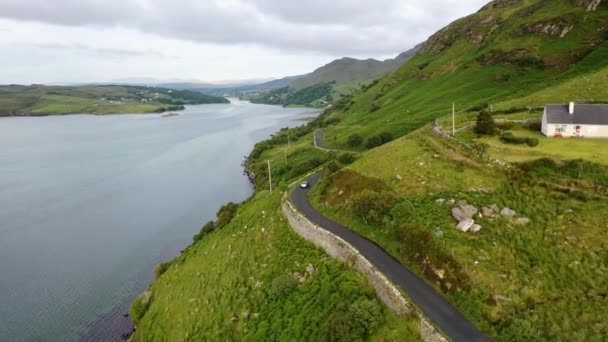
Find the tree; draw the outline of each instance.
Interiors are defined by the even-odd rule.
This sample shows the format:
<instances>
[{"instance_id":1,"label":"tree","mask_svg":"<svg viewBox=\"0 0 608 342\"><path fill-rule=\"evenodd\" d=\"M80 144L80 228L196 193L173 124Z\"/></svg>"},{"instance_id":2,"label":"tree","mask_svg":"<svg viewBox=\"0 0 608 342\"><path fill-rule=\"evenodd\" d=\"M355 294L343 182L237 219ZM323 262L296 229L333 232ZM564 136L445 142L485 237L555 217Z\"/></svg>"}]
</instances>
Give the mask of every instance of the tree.
<instances>
[{"instance_id":1,"label":"tree","mask_svg":"<svg viewBox=\"0 0 608 342\"><path fill-rule=\"evenodd\" d=\"M372 135L374 136L370 136L367 140L365 147L369 149L382 145L382 141L380 137L377 135Z\"/></svg>"},{"instance_id":2,"label":"tree","mask_svg":"<svg viewBox=\"0 0 608 342\"><path fill-rule=\"evenodd\" d=\"M496 134L496 125L490 113L484 110L479 113L477 117L475 128L475 132L480 135L492 135Z\"/></svg>"}]
</instances>

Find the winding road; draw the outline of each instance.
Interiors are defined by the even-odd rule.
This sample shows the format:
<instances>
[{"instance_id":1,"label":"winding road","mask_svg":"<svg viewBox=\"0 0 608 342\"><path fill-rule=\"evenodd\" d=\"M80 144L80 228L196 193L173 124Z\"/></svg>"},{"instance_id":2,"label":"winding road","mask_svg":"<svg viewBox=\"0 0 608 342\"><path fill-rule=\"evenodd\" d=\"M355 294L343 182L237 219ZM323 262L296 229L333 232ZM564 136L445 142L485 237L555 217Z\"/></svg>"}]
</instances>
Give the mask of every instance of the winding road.
<instances>
[{"instance_id":1,"label":"winding road","mask_svg":"<svg viewBox=\"0 0 608 342\"><path fill-rule=\"evenodd\" d=\"M308 177L309 187L305 189L297 188L293 190L290 197L292 203L300 213L313 223L327 230L345 240L355 248L381 272L408 295L411 300L423 313L427 317L453 341L461 342L490 341L488 337L483 334L437 291L414 273L404 266L375 243L363 237L343 226L325 217L313 208L308 199L308 193L310 189L319 179L319 174Z\"/></svg>"}]
</instances>

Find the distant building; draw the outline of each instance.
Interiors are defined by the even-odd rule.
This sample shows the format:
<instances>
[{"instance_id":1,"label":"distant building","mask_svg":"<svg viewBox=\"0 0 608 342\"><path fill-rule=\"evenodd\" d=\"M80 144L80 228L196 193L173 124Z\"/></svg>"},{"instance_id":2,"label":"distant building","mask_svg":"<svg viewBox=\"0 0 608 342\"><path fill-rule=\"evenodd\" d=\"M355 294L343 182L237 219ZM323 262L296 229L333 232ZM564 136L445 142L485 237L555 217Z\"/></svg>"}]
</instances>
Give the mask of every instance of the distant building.
<instances>
[{"instance_id":1,"label":"distant building","mask_svg":"<svg viewBox=\"0 0 608 342\"><path fill-rule=\"evenodd\" d=\"M548 137L578 137L601 138L608 138L608 104L576 104L572 102L569 104L564 104L546 105L542 119L542 133Z\"/></svg>"}]
</instances>

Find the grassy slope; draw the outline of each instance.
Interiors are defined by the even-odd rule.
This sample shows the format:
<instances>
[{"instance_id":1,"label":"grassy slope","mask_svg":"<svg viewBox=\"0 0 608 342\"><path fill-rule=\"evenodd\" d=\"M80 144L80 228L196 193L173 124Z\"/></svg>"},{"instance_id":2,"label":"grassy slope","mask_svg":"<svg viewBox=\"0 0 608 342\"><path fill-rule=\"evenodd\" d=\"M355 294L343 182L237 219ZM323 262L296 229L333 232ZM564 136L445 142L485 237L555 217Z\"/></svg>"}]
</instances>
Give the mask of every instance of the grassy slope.
<instances>
[{"instance_id":1,"label":"grassy slope","mask_svg":"<svg viewBox=\"0 0 608 342\"><path fill-rule=\"evenodd\" d=\"M220 103L225 101L224 99L186 91L180 91L156 88L117 86L92 86L70 87L48 86L0 86L0 115L14 113L51 114L87 113L94 114L142 113L155 112L179 103L189 104L200 103ZM101 98L112 99L126 98L121 104L113 104ZM150 102L141 102L142 98L153 98ZM158 98L153 99L154 94L159 94Z\"/></svg>"},{"instance_id":2,"label":"grassy slope","mask_svg":"<svg viewBox=\"0 0 608 342\"><path fill-rule=\"evenodd\" d=\"M379 179L402 203L386 214L383 223L367 224L354 213L351 205L362 189L357 190L358 178L333 176L323 196L319 188L313 192L313 201L320 210L376 241L403 262L413 267L439 287L446 283L423 271L429 267L413 260L408 252L413 241L404 238L404 231L419 229L427 230L444 255L451 255L464 270L470 290L444 291L449 299L482 329L498 340L599 340L608 333L608 326L602 318L608 315L605 290L608 286L608 239L605 234L608 212L606 208L607 198L594 191L593 182L581 182L565 176L549 181L550 185L573 186L593 197L580 200L578 193L564 194L561 187L547 187L546 178L523 174L514 175L497 167L490 166L425 130L370 151L348 168L362 175ZM482 232L465 234L457 231L450 213L451 206L434 202L439 198L465 200L479 208L493 204L510 207L532 221L523 228L503 218L475 218L483 227ZM420 242L418 253L426 253L433 268L446 270L446 278L450 281L450 265L442 264L425 244ZM403 205L415 208L405 216L399 212ZM435 235L438 229L442 232L441 238ZM430 135L438 144L428 141ZM482 188L485 192L471 191ZM498 301L492 298L507 298Z\"/></svg>"},{"instance_id":3,"label":"grassy slope","mask_svg":"<svg viewBox=\"0 0 608 342\"><path fill-rule=\"evenodd\" d=\"M346 266L334 261L321 250L300 238L292 231L279 209L281 195L277 192L271 196L266 192L259 192L256 197L244 204L229 225L207 236L175 260L169 268L152 286L152 303L138 326L134 341L237 340L267 341L272 340L323 340L323 327L333 317L348 309L350 304L361 298L371 299L378 305L374 292L363 276ZM386 341L418 341L417 326L414 319L407 317L397 317L386 308L382 308L379 320L383 322L372 333L371 340ZM294 271L304 275L308 264L314 265L316 271L301 284L292 284L283 291L277 290L277 279L285 277L290 280Z\"/></svg>"},{"instance_id":4,"label":"grassy slope","mask_svg":"<svg viewBox=\"0 0 608 342\"><path fill-rule=\"evenodd\" d=\"M454 288L455 283L462 281L463 290L447 290L446 295L486 332L500 340L601 340L608 332L608 327L601 318L607 316L606 303L608 244L604 234L608 220L604 185L596 183L603 176L592 174L598 168L583 166L570 174L510 171L495 167L453 143L432 135L428 127L412 133L437 118L446 125L452 101L458 102L458 126L471 123L477 113L463 111L486 102L500 110L515 106L534 107L547 102L565 102L573 98L598 100L605 97L604 81L608 52L605 21L608 5L603 3L596 12L588 12L569 1L529 1L505 7L491 8L456 22L431 40L435 48L420 54L398 71L351 99L335 106L317 124L335 122L324 128L326 145L345 148L347 136L355 132L366 137L384 130L404 138L364 154L350 169L361 175L378 179L389 190L379 190L397 198L400 205L381 222L370 225L353 213L352 204L358 195L353 186L376 182L360 176L332 178L324 195L321 187L314 190L312 199L321 210L377 241L405 263L411 265L439 287ZM490 143L490 154L497 158L518 161L548 157L559 160L582 158L598 163L607 164L606 142L599 140L542 140L536 149L504 145L493 138L477 139L467 131L460 136L470 143ZM494 204L511 207L532 220L528 226L520 227L505 219L478 219L484 228L479 234L462 234L455 230L449 207L435 203L438 198L466 200L478 206ZM562 16L575 23L573 30L562 38L535 33L519 33L527 23L561 20ZM436 263L431 265L462 277L448 285L419 261L424 253ZM539 111L500 116L513 119L539 117ZM477 32L490 32L479 45L466 35ZM488 27L483 24L491 15L502 20ZM264 155L279 157L280 145ZM517 135L538 135L518 128ZM523 59L515 51L522 48L528 51ZM415 232L420 239L404 239ZM438 227L443 238L435 236ZM456 259L456 264L441 264ZM485 192L469 190L482 188Z\"/></svg>"},{"instance_id":5,"label":"grassy slope","mask_svg":"<svg viewBox=\"0 0 608 342\"><path fill-rule=\"evenodd\" d=\"M369 90L355 96L348 106L337 106L331 117L342 120L339 124L325 132L327 137L335 136L336 147L344 147L349 134L358 133L367 136L382 130L390 131L394 136L401 136L433 120L451 112L452 102L456 102L459 113L473 106L485 103L497 103L518 99L549 88L554 89L542 101L555 102L568 102L572 94L563 93L569 88L566 82L588 77L596 79L593 87L579 87L576 98L599 98L606 90L600 85L608 57L608 44L605 39L608 28L604 21L608 13L608 6L604 3L594 12L586 12L583 7L572 5L571 0L558 0L544 3L529 0L510 7L488 9L455 22L430 40L430 50L419 54L395 73L385 78ZM520 33L521 27L528 23L546 20L561 16L574 17L576 22L572 31L562 38L547 36L537 33ZM483 34L484 42L472 43L469 32ZM494 25L481 23L494 18L503 18ZM525 57L518 56L516 51L522 49L528 51ZM375 104L379 109L370 113ZM564 82L564 88L554 88ZM541 7L537 8L532 6L540 3ZM442 44L449 46L441 49Z\"/></svg>"}]
</instances>

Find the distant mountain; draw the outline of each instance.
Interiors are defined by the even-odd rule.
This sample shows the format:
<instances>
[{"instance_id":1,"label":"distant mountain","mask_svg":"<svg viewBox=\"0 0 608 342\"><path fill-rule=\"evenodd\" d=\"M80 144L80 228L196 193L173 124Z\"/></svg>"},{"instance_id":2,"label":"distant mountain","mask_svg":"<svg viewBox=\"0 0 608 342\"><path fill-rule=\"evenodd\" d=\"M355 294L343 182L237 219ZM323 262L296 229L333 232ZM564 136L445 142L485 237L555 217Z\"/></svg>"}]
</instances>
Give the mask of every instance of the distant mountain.
<instances>
[{"instance_id":1,"label":"distant mountain","mask_svg":"<svg viewBox=\"0 0 608 342\"><path fill-rule=\"evenodd\" d=\"M382 61L371 59L361 60L347 57L334 61L317 69L307 76L291 83L290 87L296 90L300 90L315 85L325 83L335 82L339 84L365 80L373 80L391 72L395 70L405 63L421 48L421 44L401 54L395 58Z\"/></svg>"}]
</instances>

